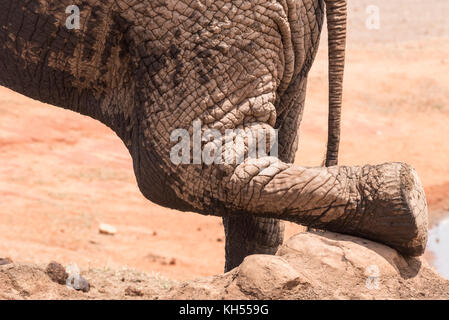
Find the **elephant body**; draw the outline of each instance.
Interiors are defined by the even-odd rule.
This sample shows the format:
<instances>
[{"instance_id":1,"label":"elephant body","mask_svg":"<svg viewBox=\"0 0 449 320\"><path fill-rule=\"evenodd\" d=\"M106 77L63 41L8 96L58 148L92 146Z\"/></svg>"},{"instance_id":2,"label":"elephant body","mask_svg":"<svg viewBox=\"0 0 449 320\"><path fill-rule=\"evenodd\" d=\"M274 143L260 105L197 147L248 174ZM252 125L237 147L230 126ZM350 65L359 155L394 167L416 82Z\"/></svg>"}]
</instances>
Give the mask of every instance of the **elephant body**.
<instances>
[{"instance_id":1,"label":"elephant body","mask_svg":"<svg viewBox=\"0 0 449 320\"><path fill-rule=\"evenodd\" d=\"M425 200L421 185L413 169L404 164L357 167L337 167L341 97L344 57L346 2L341 0L258 0L254 1L164 0L105 0L101 1L45 0L26 1L0 0L3 10L0 14L0 84L38 100L79 112L101 121L113 129L130 151L139 188L146 198L165 207L223 217L226 235L226 270L232 269L251 253L274 253L283 240L283 220L362 236L387 243L409 254L420 254L424 250L427 232ZM175 164L169 157L174 144L170 137L174 129L184 129L192 134L192 122L200 120L202 132L213 129L219 132L239 128L250 132L278 130L279 159L263 156L252 162L215 164ZM329 27L330 91L329 141L326 162L328 168L301 168L292 165L298 142L297 130L302 118L308 74L317 51L324 17L327 13ZM80 29L67 29L67 7L74 4L80 8Z\"/></svg>"}]
</instances>

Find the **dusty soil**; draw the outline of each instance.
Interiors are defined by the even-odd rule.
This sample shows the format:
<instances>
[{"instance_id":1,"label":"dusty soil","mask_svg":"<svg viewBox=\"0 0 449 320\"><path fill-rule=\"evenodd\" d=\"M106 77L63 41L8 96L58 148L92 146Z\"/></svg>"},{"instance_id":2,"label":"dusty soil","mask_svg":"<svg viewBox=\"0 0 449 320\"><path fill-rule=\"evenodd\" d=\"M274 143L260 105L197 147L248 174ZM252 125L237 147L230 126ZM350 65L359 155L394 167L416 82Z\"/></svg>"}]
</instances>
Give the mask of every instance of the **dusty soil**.
<instances>
[{"instance_id":1,"label":"dusty soil","mask_svg":"<svg viewBox=\"0 0 449 320\"><path fill-rule=\"evenodd\" d=\"M224 264L224 236L220 218L171 211L157 206L144 199L137 188L129 154L115 134L98 122L71 112L43 104L19 95L5 88L0 88L0 257L11 257L15 262L45 264L53 260L66 264L75 263L85 270L119 270L124 267L154 273L159 277L182 280L222 273ZM449 4L447 0L398 0L392 1L359 0L350 2L350 26L345 87L341 154L340 163L350 165L404 160L416 168L425 187L431 211L430 218L433 223L449 207L449 81L449 23ZM323 34L323 43L310 76L306 109L301 128L300 148L295 163L302 165L320 165L324 157L327 119L327 53ZM379 5L381 22L379 31L365 28L366 6ZM115 226L119 232L112 236L99 234L98 227L101 222ZM287 237L300 230L300 226L288 224Z\"/></svg>"},{"instance_id":2,"label":"dusty soil","mask_svg":"<svg viewBox=\"0 0 449 320\"><path fill-rule=\"evenodd\" d=\"M11 264L0 266L0 299L219 299L404 299L449 299L449 281L443 278L421 258L405 258L389 247L359 238L327 232L299 233L286 241L275 256L267 255L254 255L247 257L240 266L225 274L185 281L170 280L159 275L127 270L90 269L81 273L90 290L76 291L59 281L64 273L64 267L55 263L48 265ZM58 270L56 278L54 270Z\"/></svg>"}]
</instances>

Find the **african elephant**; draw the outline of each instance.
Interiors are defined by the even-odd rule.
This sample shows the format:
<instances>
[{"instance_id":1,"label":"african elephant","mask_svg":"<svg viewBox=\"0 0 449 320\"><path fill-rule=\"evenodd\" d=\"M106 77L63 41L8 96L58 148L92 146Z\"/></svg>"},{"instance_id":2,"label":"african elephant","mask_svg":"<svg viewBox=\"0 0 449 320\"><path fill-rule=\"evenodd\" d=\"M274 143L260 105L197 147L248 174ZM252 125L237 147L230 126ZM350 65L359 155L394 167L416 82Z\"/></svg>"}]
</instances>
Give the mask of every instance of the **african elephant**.
<instances>
[{"instance_id":1,"label":"african elephant","mask_svg":"<svg viewBox=\"0 0 449 320\"><path fill-rule=\"evenodd\" d=\"M144 196L159 205L179 210L223 217L226 236L226 271L236 267L246 255L257 253L275 253L283 238L283 219L307 226L355 235L382 242L408 255L422 255L427 241L427 206L422 186L414 169L404 163L358 166L337 166L346 34L346 0L101 0L0 0L0 84L35 99L87 115L106 124L122 139L131 154L138 185ZM254 133L261 129L271 132L277 130L278 158L266 155L249 158L242 162L210 163L174 163L169 156L176 141L170 140L173 130L182 128L191 133L194 120L199 120L201 133L212 129L219 132L238 128ZM307 168L292 165L297 147L297 130L302 119L308 73L315 57L325 14L328 22L329 54L329 115L326 166ZM67 28L70 5L77 5L80 11L80 28ZM191 146L188 154L196 152Z\"/></svg>"}]
</instances>

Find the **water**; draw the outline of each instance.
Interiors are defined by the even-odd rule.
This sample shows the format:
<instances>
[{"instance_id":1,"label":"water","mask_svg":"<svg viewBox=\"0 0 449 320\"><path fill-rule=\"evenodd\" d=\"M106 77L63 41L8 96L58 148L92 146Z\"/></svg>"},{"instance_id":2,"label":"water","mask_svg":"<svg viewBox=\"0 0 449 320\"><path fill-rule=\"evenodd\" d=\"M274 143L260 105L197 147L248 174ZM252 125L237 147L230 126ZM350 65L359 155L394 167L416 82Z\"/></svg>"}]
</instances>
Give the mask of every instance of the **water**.
<instances>
[{"instance_id":1,"label":"water","mask_svg":"<svg viewBox=\"0 0 449 320\"><path fill-rule=\"evenodd\" d=\"M429 231L429 236L428 249L434 253L435 259L433 263L438 272L446 278L449 279L449 218L447 218L440 223Z\"/></svg>"}]
</instances>

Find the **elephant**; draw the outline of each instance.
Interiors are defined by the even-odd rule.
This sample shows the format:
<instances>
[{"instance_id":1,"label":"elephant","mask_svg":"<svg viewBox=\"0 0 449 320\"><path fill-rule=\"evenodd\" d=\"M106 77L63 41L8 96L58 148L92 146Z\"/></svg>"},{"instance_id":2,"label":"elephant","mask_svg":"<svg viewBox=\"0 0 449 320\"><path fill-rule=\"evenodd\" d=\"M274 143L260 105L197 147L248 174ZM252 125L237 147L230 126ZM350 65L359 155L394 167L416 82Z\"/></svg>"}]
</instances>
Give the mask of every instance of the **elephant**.
<instances>
[{"instance_id":1,"label":"elephant","mask_svg":"<svg viewBox=\"0 0 449 320\"><path fill-rule=\"evenodd\" d=\"M427 240L427 205L422 185L415 170L405 162L358 166L339 166L337 162L339 146L346 34L346 0L60 0L0 0L0 84L34 99L92 117L110 127L125 144L132 158L137 184L143 195L156 204L172 209L222 217L226 236L226 272L237 266L250 254L274 254L283 241L284 221L289 221L309 227L353 235L384 243L407 255L418 256L424 252ZM327 149L325 166L305 167L293 165L298 143L298 131L303 113L308 74L317 52L325 16L327 20L329 53L329 112ZM192 134L194 121L198 121L202 133L239 129L257 136L261 130L276 133L277 155L248 155L248 139L243 139L244 161L184 163L172 161L170 154L178 141L171 139L174 130L182 129ZM189 155L198 151L187 144ZM210 142L200 140L200 149ZM73 23L78 18L79 26Z\"/></svg>"}]
</instances>

